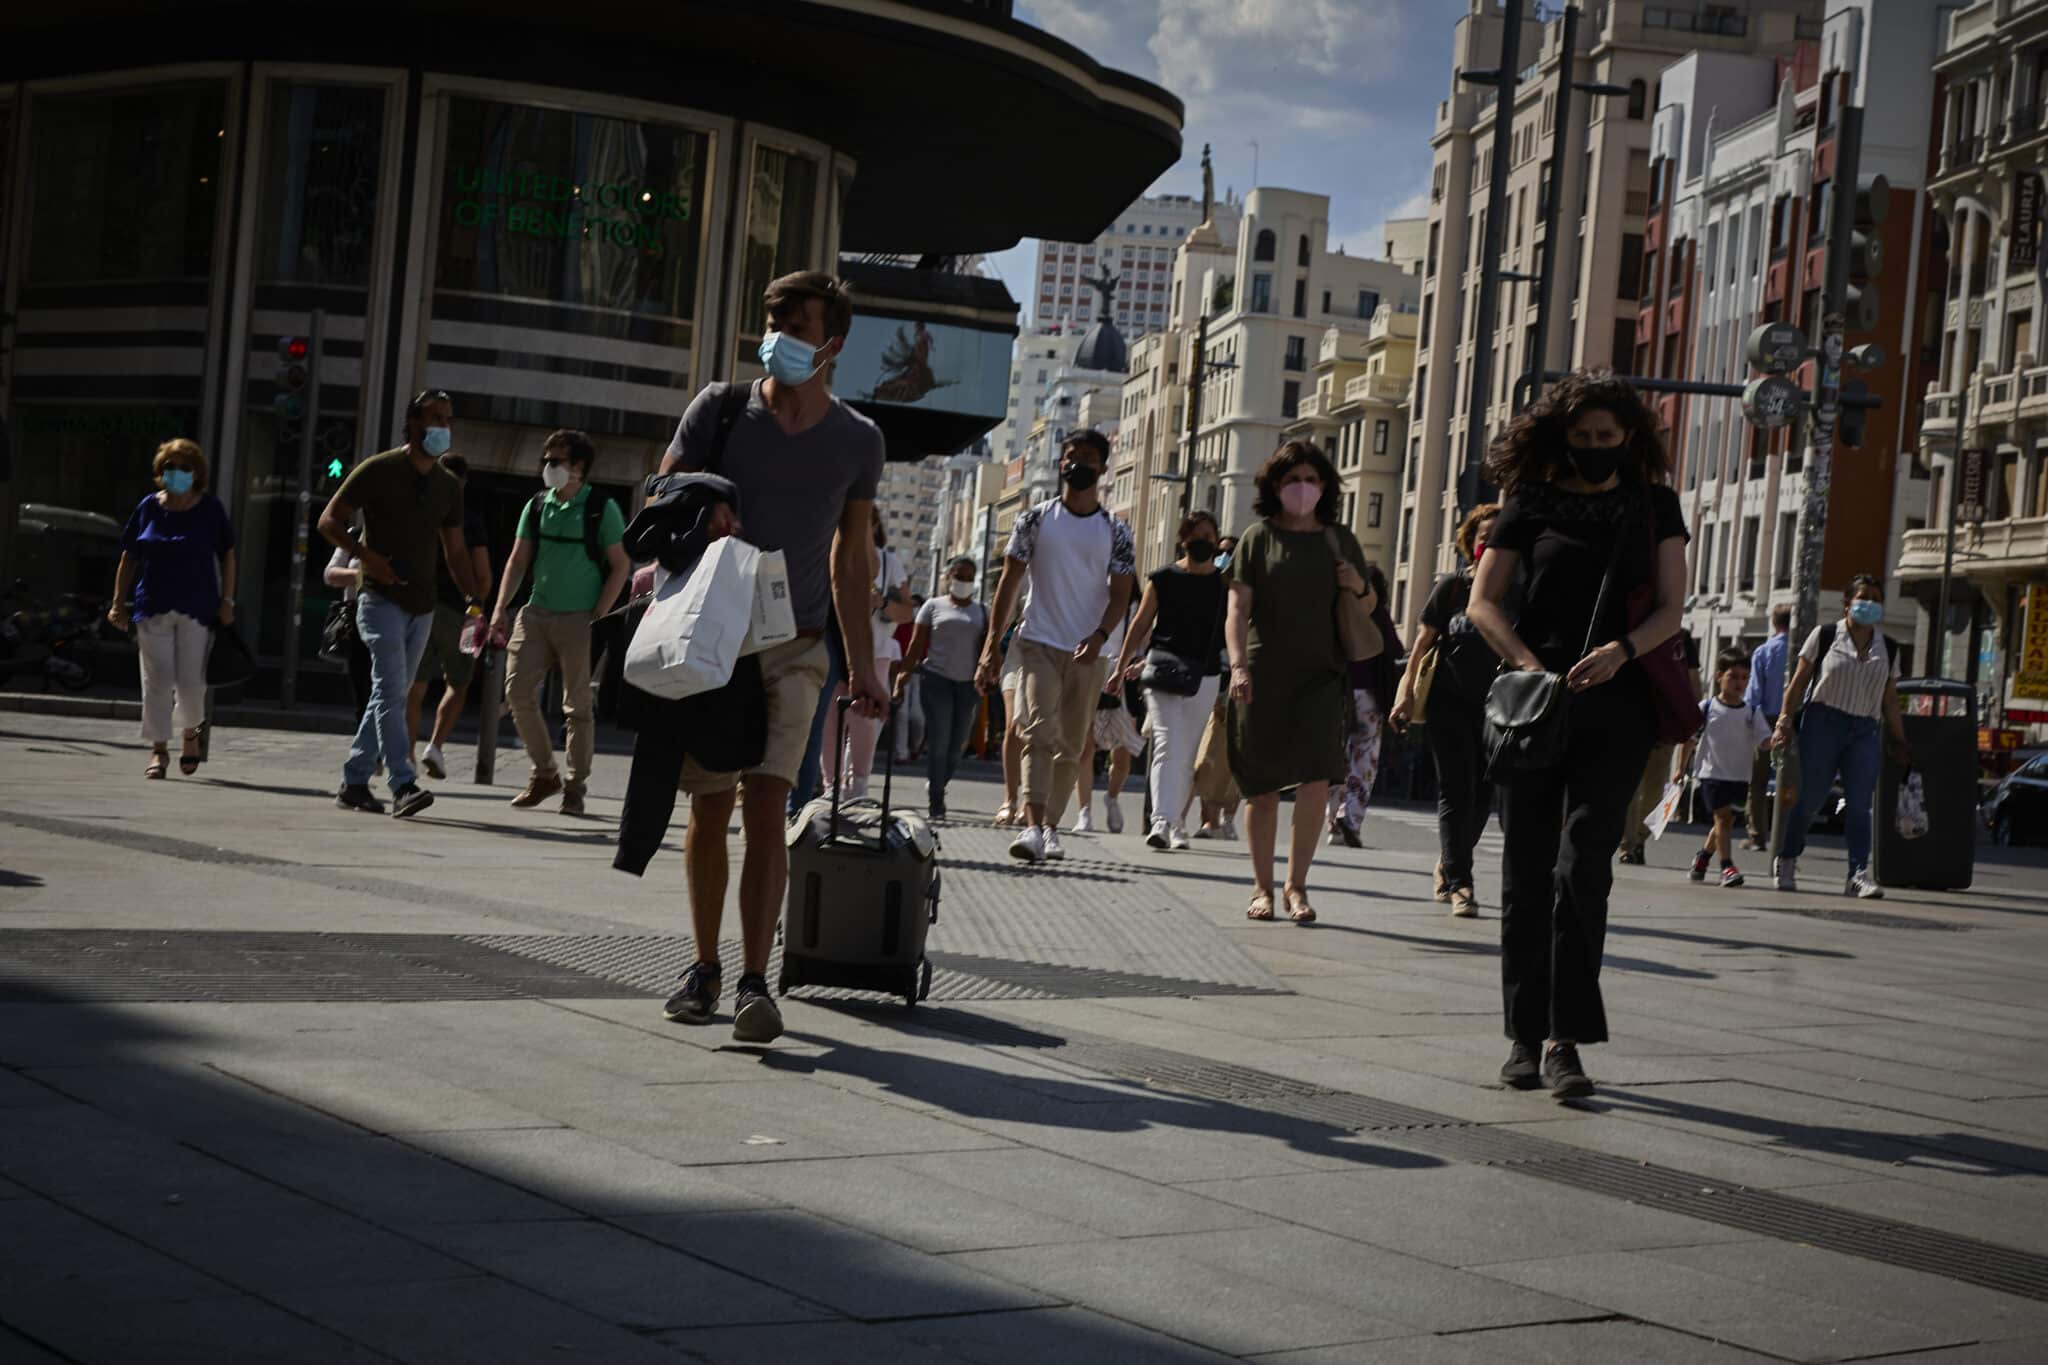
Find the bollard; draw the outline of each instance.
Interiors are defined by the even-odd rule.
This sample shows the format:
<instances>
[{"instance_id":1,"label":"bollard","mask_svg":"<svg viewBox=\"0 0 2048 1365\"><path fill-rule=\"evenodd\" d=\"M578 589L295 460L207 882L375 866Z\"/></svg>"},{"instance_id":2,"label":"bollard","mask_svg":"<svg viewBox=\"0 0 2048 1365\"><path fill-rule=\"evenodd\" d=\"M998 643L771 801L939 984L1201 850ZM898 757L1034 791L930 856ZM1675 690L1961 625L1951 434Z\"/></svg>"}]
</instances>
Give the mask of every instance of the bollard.
<instances>
[{"instance_id":1,"label":"bollard","mask_svg":"<svg viewBox=\"0 0 2048 1365\"><path fill-rule=\"evenodd\" d=\"M478 702L479 730L474 781L476 785L491 785L494 779L495 757L504 706L502 669L504 650L486 645L480 659L480 675Z\"/></svg>"}]
</instances>

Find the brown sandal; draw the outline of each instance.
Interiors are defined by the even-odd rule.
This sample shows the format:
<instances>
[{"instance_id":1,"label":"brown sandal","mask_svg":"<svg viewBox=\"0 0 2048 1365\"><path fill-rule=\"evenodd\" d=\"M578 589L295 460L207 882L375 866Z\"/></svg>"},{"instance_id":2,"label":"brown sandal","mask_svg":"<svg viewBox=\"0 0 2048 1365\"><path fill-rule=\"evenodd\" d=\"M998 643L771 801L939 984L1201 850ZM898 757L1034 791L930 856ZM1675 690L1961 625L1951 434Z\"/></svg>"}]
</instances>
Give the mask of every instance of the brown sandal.
<instances>
[{"instance_id":1,"label":"brown sandal","mask_svg":"<svg viewBox=\"0 0 2048 1365\"><path fill-rule=\"evenodd\" d=\"M145 778L153 780L166 779L170 757L167 749L154 751L150 761L145 770Z\"/></svg>"},{"instance_id":2,"label":"brown sandal","mask_svg":"<svg viewBox=\"0 0 2048 1365\"><path fill-rule=\"evenodd\" d=\"M1284 895L1288 908L1290 919L1298 924L1305 925L1315 923L1317 916L1315 911L1309 903L1304 892L1290 887L1284 889Z\"/></svg>"},{"instance_id":3,"label":"brown sandal","mask_svg":"<svg viewBox=\"0 0 2048 1365\"><path fill-rule=\"evenodd\" d=\"M1258 890L1252 897L1245 914L1249 920L1265 922L1275 920L1275 909L1272 894L1267 890Z\"/></svg>"}]
</instances>

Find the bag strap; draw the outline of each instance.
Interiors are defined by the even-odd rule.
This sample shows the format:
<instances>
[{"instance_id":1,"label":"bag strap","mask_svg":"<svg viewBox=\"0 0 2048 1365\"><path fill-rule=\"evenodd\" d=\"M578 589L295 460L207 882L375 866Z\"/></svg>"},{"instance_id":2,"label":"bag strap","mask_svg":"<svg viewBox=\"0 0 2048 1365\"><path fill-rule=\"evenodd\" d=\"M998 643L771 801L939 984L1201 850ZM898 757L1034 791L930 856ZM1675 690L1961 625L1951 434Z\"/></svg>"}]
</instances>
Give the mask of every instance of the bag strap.
<instances>
[{"instance_id":1,"label":"bag strap","mask_svg":"<svg viewBox=\"0 0 2048 1365\"><path fill-rule=\"evenodd\" d=\"M1817 656L1813 680L1807 692L1806 701L1811 701L1814 690L1818 688L1824 673L1828 658L1838 634L1838 624L1832 620L1819 627Z\"/></svg>"},{"instance_id":2,"label":"bag strap","mask_svg":"<svg viewBox=\"0 0 2048 1365\"><path fill-rule=\"evenodd\" d=\"M1596 598L1594 609L1589 621L1585 643L1581 651L1581 659L1590 654L1594 647L1594 638L1609 600L1615 576L1626 542L1627 537L1622 527L1617 525L1615 540Z\"/></svg>"},{"instance_id":3,"label":"bag strap","mask_svg":"<svg viewBox=\"0 0 2048 1365\"><path fill-rule=\"evenodd\" d=\"M750 402L753 390L753 383L728 383L720 398L718 417L703 472L722 475L722 464L731 433Z\"/></svg>"},{"instance_id":4,"label":"bag strap","mask_svg":"<svg viewBox=\"0 0 2048 1365\"><path fill-rule=\"evenodd\" d=\"M583 544L588 556L601 572L605 567L605 555L603 547L599 543L603 513L610 502L592 489L586 499L583 529Z\"/></svg>"}]
</instances>

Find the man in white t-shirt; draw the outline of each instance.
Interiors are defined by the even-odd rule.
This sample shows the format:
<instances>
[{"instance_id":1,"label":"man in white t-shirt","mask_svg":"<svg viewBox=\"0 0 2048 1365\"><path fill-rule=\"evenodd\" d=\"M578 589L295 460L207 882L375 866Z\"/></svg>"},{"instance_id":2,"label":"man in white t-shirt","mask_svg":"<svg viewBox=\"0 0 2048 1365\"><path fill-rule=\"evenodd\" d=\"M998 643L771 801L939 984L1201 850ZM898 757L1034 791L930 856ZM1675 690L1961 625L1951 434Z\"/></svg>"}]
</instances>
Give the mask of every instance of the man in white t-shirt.
<instances>
[{"instance_id":1,"label":"man in white t-shirt","mask_svg":"<svg viewBox=\"0 0 2048 1365\"><path fill-rule=\"evenodd\" d=\"M1023 676L1016 692L1023 747L1022 776L1025 827L1011 846L1012 855L1030 863L1064 857L1056 829L1076 782L1081 755L1103 681L1100 651L1126 613L1136 574L1134 544L1129 526L1102 508L1098 484L1107 466L1110 445L1100 433L1085 429L1068 437L1062 447L1063 496L1032 507L1017 518L990 617L1007 621L1028 578L1031 601L1012 647ZM1003 663L992 631L976 673L983 691L998 686Z\"/></svg>"}]
</instances>

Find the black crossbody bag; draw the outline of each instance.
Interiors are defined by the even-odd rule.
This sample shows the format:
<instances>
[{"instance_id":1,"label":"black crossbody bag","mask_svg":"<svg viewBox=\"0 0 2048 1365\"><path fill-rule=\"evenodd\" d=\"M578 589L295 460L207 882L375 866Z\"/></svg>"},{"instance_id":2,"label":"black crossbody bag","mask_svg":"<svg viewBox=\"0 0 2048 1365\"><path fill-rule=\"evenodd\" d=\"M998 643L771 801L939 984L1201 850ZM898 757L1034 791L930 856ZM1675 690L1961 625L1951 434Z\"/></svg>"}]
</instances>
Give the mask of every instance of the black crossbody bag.
<instances>
[{"instance_id":1,"label":"black crossbody bag","mask_svg":"<svg viewBox=\"0 0 2048 1365\"><path fill-rule=\"evenodd\" d=\"M1160 648L1149 648L1140 681L1144 689L1189 698L1198 694L1204 681L1200 661L1214 657L1217 627L1213 619L1209 640L1202 654L1193 660Z\"/></svg>"},{"instance_id":2,"label":"black crossbody bag","mask_svg":"<svg viewBox=\"0 0 2048 1365\"><path fill-rule=\"evenodd\" d=\"M1498 783L1555 766L1562 758L1569 736L1565 675L1553 672L1502 668L1488 687L1484 708L1488 779ZM1591 653L1627 537L1624 528L1617 528L1615 544L1599 588L1580 658Z\"/></svg>"}]
</instances>

